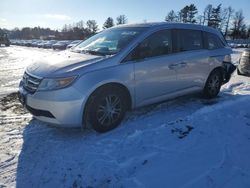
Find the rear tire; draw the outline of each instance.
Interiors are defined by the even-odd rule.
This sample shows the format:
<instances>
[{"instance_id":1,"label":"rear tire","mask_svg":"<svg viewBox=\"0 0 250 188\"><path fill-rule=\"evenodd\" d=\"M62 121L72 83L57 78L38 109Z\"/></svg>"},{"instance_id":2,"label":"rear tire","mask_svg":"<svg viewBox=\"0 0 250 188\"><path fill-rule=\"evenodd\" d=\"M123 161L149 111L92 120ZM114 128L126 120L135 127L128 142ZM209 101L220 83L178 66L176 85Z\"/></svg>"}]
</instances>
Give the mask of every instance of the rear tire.
<instances>
[{"instance_id":1,"label":"rear tire","mask_svg":"<svg viewBox=\"0 0 250 188\"><path fill-rule=\"evenodd\" d=\"M120 124L124 117L127 110L127 104L126 97L122 89L114 87L104 87L106 88L101 88L94 93L90 98L86 108L85 118L95 131L102 133L107 132L115 128Z\"/></svg>"},{"instance_id":2,"label":"rear tire","mask_svg":"<svg viewBox=\"0 0 250 188\"><path fill-rule=\"evenodd\" d=\"M212 71L208 78L206 82L206 84L203 91L204 97L209 99L214 98L217 96L220 91L220 90L222 83L222 75L220 71L221 70L215 69L217 70Z\"/></svg>"}]
</instances>

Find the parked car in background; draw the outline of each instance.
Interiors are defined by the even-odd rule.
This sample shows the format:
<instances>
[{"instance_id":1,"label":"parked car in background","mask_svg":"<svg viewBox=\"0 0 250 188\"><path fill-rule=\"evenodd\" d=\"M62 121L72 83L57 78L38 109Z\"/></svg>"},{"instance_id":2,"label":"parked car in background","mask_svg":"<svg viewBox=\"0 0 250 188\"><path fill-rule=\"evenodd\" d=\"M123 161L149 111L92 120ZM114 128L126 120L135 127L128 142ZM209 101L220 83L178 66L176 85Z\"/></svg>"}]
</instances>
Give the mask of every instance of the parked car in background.
<instances>
[{"instance_id":1,"label":"parked car in background","mask_svg":"<svg viewBox=\"0 0 250 188\"><path fill-rule=\"evenodd\" d=\"M26 40L21 40L21 42L20 40L18 44L21 46L25 46L26 44Z\"/></svg>"},{"instance_id":2,"label":"parked car in background","mask_svg":"<svg viewBox=\"0 0 250 188\"><path fill-rule=\"evenodd\" d=\"M11 39L10 42L11 45L16 45L17 41L18 40Z\"/></svg>"},{"instance_id":3,"label":"parked car in background","mask_svg":"<svg viewBox=\"0 0 250 188\"><path fill-rule=\"evenodd\" d=\"M52 45L52 47L55 51L57 49L60 50L65 50L67 46L72 42L67 40L66 40L64 41L60 41Z\"/></svg>"},{"instance_id":4,"label":"parked car in background","mask_svg":"<svg viewBox=\"0 0 250 188\"><path fill-rule=\"evenodd\" d=\"M25 42L25 46L30 47L32 46L32 43L36 40L26 40Z\"/></svg>"},{"instance_id":5,"label":"parked car in background","mask_svg":"<svg viewBox=\"0 0 250 188\"><path fill-rule=\"evenodd\" d=\"M43 44L43 48L52 48L53 45L59 41L53 40L49 40L51 41L48 41Z\"/></svg>"},{"instance_id":6,"label":"parked car in background","mask_svg":"<svg viewBox=\"0 0 250 188\"><path fill-rule=\"evenodd\" d=\"M10 41L7 34L3 32L0 31L0 47L3 43L5 46L10 46Z\"/></svg>"},{"instance_id":7,"label":"parked car in background","mask_svg":"<svg viewBox=\"0 0 250 188\"><path fill-rule=\"evenodd\" d=\"M72 41L68 46L67 44L67 49L71 48L75 46L81 42L83 41L81 40L76 40Z\"/></svg>"},{"instance_id":8,"label":"parked car in background","mask_svg":"<svg viewBox=\"0 0 250 188\"><path fill-rule=\"evenodd\" d=\"M43 45L47 42L43 40L41 41L37 44L38 49L39 48L43 48Z\"/></svg>"},{"instance_id":9,"label":"parked car in background","mask_svg":"<svg viewBox=\"0 0 250 188\"><path fill-rule=\"evenodd\" d=\"M37 39L35 40L31 43L31 47L38 47L38 44L42 41Z\"/></svg>"},{"instance_id":10,"label":"parked car in background","mask_svg":"<svg viewBox=\"0 0 250 188\"><path fill-rule=\"evenodd\" d=\"M70 50L60 55L60 59L57 55L41 60L40 58L35 64L29 66L26 70L19 86L19 98L22 103L36 118L48 123L70 127L91 125L97 132L106 132L118 126L128 110L195 92L202 92L206 98L213 98L217 96L222 85L228 82L235 67L231 62L231 55L232 51L219 31L208 27L190 24L170 23L145 23L141 24L118 26L105 30L86 40Z\"/></svg>"},{"instance_id":11,"label":"parked car in background","mask_svg":"<svg viewBox=\"0 0 250 188\"><path fill-rule=\"evenodd\" d=\"M239 64L237 69L237 73L240 75L250 75L250 48L245 49L242 53L239 61Z\"/></svg>"}]
</instances>

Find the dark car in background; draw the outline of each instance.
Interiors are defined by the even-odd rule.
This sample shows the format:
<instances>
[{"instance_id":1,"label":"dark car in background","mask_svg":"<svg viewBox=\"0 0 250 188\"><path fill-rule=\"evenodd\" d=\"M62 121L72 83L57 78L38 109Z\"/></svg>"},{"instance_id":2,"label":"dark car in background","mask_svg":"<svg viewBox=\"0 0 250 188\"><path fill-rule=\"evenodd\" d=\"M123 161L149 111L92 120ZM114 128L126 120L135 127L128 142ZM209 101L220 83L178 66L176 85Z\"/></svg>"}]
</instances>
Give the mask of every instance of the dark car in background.
<instances>
[{"instance_id":1,"label":"dark car in background","mask_svg":"<svg viewBox=\"0 0 250 188\"><path fill-rule=\"evenodd\" d=\"M71 48L77 45L81 42L83 41L81 40L75 40L71 42L67 47L67 49Z\"/></svg>"},{"instance_id":2,"label":"dark car in background","mask_svg":"<svg viewBox=\"0 0 250 188\"><path fill-rule=\"evenodd\" d=\"M66 41L59 41L56 43L52 45L52 47L55 51L57 49L60 50L65 50L67 47L71 42L71 41L64 40Z\"/></svg>"},{"instance_id":3,"label":"dark car in background","mask_svg":"<svg viewBox=\"0 0 250 188\"><path fill-rule=\"evenodd\" d=\"M35 40L31 43L31 47L38 47L38 44L41 43L41 40L37 40L39 39Z\"/></svg>"},{"instance_id":4,"label":"dark car in background","mask_svg":"<svg viewBox=\"0 0 250 188\"><path fill-rule=\"evenodd\" d=\"M36 40L26 40L25 42L25 46L30 47L32 46L32 43Z\"/></svg>"},{"instance_id":5,"label":"dark car in background","mask_svg":"<svg viewBox=\"0 0 250 188\"><path fill-rule=\"evenodd\" d=\"M238 74L241 75L249 75L250 77L250 48L245 49L242 53L239 61L239 65L237 69Z\"/></svg>"},{"instance_id":6,"label":"dark car in background","mask_svg":"<svg viewBox=\"0 0 250 188\"><path fill-rule=\"evenodd\" d=\"M42 41L38 43L37 46L39 48L43 48L44 44L46 43L46 41Z\"/></svg>"},{"instance_id":7,"label":"dark car in background","mask_svg":"<svg viewBox=\"0 0 250 188\"><path fill-rule=\"evenodd\" d=\"M51 41L47 41L43 44L43 48L49 49L47 48L52 48L53 45L59 41L53 40L49 40Z\"/></svg>"}]
</instances>

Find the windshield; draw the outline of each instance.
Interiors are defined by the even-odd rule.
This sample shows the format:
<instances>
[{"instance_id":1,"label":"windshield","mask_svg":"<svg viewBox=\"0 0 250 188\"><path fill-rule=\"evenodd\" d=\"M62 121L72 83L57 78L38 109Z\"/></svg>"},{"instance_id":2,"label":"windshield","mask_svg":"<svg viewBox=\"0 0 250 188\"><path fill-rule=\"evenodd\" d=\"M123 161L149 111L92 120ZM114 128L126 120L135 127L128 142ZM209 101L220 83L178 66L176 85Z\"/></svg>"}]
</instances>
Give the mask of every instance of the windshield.
<instances>
[{"instance_id":1,"label":"windshield","mask_svg":"<svg viewBox=\"0 0 250 188\"><path fill-rule=\"evenodd\" d=\"M95 55L113 55L117 53L127 46L133 39L145 30L145 28L117 28L115 29L107 30L100 33L82 42L72 49L73 52L77 52L81 53L81 52L85 53L89 53Z\"/></svg>"}]
</instances>

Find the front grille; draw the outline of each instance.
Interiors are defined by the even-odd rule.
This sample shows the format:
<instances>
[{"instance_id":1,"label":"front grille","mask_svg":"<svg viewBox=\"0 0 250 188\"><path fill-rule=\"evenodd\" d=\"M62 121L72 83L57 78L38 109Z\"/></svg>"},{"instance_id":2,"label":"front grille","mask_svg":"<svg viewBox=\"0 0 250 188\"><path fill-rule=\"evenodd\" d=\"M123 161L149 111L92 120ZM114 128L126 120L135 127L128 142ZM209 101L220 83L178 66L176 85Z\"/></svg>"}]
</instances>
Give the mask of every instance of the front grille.
<instances>
[{"instance_id":1,"label":"front grille","mask_svg":"<svg viewBox=\"0 0 250 188\"><path fill-rule=\"evenodd\" d=\"M31 93L35 93L42 79L41 77L35 76L30 74L26 72L25 72L23 76L23 81L22 79L23 85L23 86L27 91Z\"/></svg>"}]
</instances>

